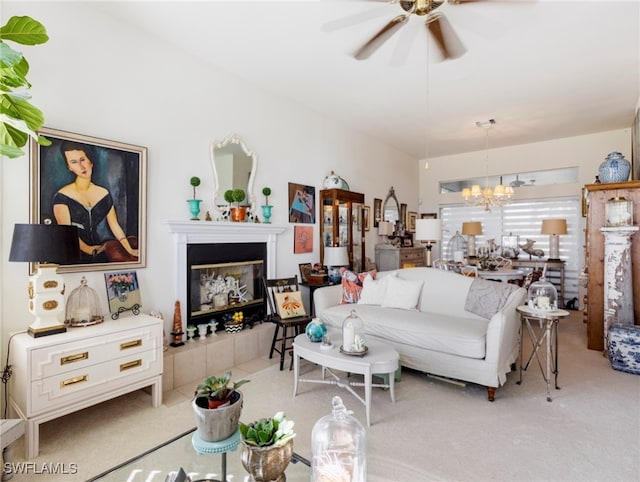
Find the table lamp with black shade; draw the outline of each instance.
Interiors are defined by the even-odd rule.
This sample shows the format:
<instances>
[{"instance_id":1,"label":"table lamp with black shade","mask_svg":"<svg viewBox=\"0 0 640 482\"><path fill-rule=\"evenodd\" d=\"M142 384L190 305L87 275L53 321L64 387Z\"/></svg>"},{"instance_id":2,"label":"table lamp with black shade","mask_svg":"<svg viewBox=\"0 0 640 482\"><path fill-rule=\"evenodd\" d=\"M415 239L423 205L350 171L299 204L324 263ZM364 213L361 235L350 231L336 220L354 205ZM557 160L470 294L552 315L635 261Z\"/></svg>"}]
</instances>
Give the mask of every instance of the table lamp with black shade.
<instances>
[{"instance_id":1,"label":"table lamp with black shade","mask_svg":"<svg viewBox=\"0 0 640 482\"><path fill-rule=\"evenodd\" d=\"M46 224L15 224L10 252L9 261L16 262L28 262L35 263L37 269L35 273L30 276L28 289L29 297L29 310L37 319L30 325L28 331L31 336L38 337L65 332L66 328L63 322L64 312L64 282L62 276L58 275L57 269L60 264L72 264L79 261L80 255L77 229L75 226Z\"/></svg>"}]
</instances>

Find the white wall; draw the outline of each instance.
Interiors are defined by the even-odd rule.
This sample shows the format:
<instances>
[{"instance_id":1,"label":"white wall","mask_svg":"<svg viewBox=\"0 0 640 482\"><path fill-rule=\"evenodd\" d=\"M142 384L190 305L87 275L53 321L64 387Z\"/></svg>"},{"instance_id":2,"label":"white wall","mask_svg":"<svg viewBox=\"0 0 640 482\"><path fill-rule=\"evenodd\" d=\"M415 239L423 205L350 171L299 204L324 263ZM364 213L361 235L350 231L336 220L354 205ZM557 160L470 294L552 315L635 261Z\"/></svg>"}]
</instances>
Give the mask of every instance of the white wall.
<instances>
[{"instance_id":1,"label":"white wall","mask_svg":"<svg viewBox=\"0 0 640 482\"><path fill-rule=\"evenodd\" d=\"M272 188L271 203L275 206L272 222L290 226L279 242L277 274L284 275L298 273L298 263L319 261L318 241L312 254L294 255L292 229L287 216L287 182L294 182L321 187L324 178L333 169L348 181L352 190L365 193L367 204L371 205L374 197L383 198L391 185L412 211L417 209L418 187L413 159L391 148L303 107L269 95L247 82L211 68L154 38L149 38L76 2L3 2L2 23L12 15L30 15L46 25L50 40L42 46L20 48L30 62L33 102L44 111L47 127L148 147L147 250L147 269L137 270L142 292L143 311L160 310L165 316L166 328L170 331L174 300L173 240L163 222L170 219L190 219L186 201L193 196L189 178L197 174L203 181L197 192L203 200L203 212L211 207L213 181L209 158L209 143L236 132L259 157L255 191L260 205L263 200L261 190L266 184ZM7 262L14 223L29 223L29 157L1 160L1 289L2 355L4 359L9 332L26 329L32 319L27 308L27 265ZM107 303L103 272L86 273L90 286L98 292L106 313ZM79 284L81 274L67 274L65 279L69 292ZM367 253L372 258L376 237L373 229L367 236Z\"/></svg>"}]
</instances>

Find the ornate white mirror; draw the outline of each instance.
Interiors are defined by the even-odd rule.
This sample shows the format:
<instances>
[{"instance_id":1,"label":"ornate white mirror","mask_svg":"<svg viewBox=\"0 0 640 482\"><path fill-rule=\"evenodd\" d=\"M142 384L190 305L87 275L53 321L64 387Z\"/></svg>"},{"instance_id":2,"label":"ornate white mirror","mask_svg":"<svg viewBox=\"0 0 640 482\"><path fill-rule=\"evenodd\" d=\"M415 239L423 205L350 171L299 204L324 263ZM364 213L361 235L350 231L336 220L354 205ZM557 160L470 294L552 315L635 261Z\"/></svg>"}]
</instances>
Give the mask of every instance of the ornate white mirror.
<instances>
[{"instance_id":1,"label":"ornate white mirror","mask_svg":"<svg viewBox=\"0 0 640 482\"><path fill-rule=\"evenodd\" d=\"M228 203L224 200L224 193L230 189L243 189L247 195L241 205L248 205L251 212L255 214L255 195L253 191L255 175L257 167L257 155L248 149L240 137L236 134L232 134L221 141L212 141L210 149L210 154L214 180L214 192L212 202L214 210L221 212Z\"/></svg>"},{"instance_id":2,"label":"ornate white mirror","mask_svg":"<svg viewBox=\"0 0 640 482\"><path fill-rule=\"evenodd\" d=\"M399 220L400 216L400 205L395 195L394 187L391 187L387 196L383 204L382 214L384 222L385 220L394 224Z\"/></svg>"}]
</instances>

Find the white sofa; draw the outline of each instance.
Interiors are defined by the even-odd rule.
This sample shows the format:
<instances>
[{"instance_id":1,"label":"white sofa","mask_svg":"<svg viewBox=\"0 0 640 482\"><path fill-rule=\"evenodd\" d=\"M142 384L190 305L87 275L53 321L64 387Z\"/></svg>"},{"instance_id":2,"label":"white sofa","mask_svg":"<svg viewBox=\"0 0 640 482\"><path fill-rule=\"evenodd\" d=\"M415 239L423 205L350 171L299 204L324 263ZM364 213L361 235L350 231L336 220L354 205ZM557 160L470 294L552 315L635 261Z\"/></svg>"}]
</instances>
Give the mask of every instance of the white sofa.
<instances>
[{"instance_id":1,"label":"white sofa","mask_svg":"<svg viewBox=\"0 0 640 482\"><path fill-rule=\"evenodd\" d=\"M362 297L357 304L340 304L343 288L339 285L317 289L314 293L315 315L328 326L339 330L345 318L354 310L363 321L366 339L376 339L392 345L400 353L400 365L436 375L486 386L489 400L494 401L496 388L504 384L508 373L519 355L519 336L520 322L516 307L525 303L527 293L525 289L509 284L483 280L432 268L410 268L377 273L374 279L364 279Z\"/></svg>"}]
</instances>

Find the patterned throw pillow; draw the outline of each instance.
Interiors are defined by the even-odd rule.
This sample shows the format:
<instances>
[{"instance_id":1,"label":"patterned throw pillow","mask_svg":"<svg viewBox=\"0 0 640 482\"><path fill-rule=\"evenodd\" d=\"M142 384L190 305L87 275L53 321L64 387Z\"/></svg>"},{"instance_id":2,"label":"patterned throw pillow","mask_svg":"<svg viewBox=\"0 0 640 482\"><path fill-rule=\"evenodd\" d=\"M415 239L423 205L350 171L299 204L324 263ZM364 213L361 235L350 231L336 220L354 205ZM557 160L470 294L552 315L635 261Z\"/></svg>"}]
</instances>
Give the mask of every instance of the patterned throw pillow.
<instances>
[{"instance_id":1,"label":"patterned throw pillow","mask_svg":"<svg viewBox=\"0 0 640 482\"><path fill-rule=\"evenodd\" d=\"M301 291L293 291L291 292L287 292L275 293L276 304L278 313L281 319L286 319L306 315L306 311L302 299Z\"/></svg>"},{"instance_id":2,"label":"patterned throw pillow","mask_svg":"<svg viewBox=\"0 0 640 482\"><path fill-rule=\"evenodd\" d=\"M369 274L374 280L377 272L378 271L374 270L357 274L352 271L342 267L340 270L342 280L341 284L343 289L342 296L340 304L353 304L358 302L365 278Z\"/></svg>"}]
</instances>

